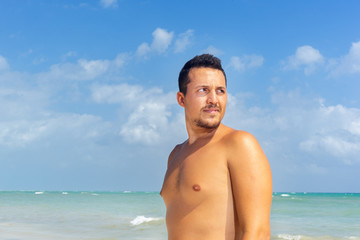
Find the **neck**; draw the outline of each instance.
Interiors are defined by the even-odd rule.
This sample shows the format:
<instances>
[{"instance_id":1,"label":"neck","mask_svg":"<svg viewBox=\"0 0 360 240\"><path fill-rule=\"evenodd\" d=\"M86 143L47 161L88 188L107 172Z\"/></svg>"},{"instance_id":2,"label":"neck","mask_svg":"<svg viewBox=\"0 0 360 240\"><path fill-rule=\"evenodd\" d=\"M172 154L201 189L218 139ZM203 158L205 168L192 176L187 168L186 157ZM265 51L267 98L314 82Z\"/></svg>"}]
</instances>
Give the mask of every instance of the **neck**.
<instances>
[{"instance_id":1,"label":"neck","mask_svg":"<svg viewBox=\"0 0 360 240\"><path fill-rule=\"evenodd\" d=\"M204 139L213 137L215 134L218 128L220 128L222 124L221 123L218 127L210 129L201 127L195 127L197 128L187 126L187 130L189 138L188 142L189 144L193 144L195 142L200 139Z\"/></svg>"}]
</instances>

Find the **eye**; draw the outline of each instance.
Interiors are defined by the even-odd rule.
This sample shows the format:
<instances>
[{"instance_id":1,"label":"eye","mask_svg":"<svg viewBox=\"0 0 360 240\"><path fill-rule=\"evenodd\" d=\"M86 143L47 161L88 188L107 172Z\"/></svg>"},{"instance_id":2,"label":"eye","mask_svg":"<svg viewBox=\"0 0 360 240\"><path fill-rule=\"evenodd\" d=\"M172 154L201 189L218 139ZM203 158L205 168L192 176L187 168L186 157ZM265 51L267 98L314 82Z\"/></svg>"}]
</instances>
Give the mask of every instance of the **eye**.
<instances>
[{"instance_id":1,"label":"eye","mask_svg":"<svg viewBox=\"0 0 360 240\"><path fill-rule=\"evenodd\" d=\"M204 87L199 87L201 88L197 89L196 93L200 96L206 96L207 95L209 91L208 88Z\"/></svg>"},{"instance_id":2,"label":"eye","mask_svg":"<svg viewBox=\"0 0 360 240\"><path fill-rule=\"evenodd\" d=\"M205 88L201 88L197 91L202 93L207 91L207 89Z\"/></svg>"},{"instance_id":3,"label":"eye","mask_svg":"<svg viewBox=\"0 0 360 240\"><path fill-rule=\"evenodd\" d=\"M220 94L225 94L225 89L217 89L217 93Z\"/></svg>"}]
</instances>

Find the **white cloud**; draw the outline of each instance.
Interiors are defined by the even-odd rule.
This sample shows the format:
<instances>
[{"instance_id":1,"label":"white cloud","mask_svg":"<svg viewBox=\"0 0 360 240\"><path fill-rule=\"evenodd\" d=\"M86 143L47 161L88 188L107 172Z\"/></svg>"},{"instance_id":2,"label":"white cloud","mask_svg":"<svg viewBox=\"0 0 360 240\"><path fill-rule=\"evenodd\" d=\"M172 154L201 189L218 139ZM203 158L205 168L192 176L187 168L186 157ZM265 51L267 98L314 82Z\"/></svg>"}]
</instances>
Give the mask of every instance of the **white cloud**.
<instances>
[{"instance_id":1,"label":"white cloud","mask_svg":"<svg viewBox=\"0 0 360 240\"><path fill-rule=\"evenodd\" d=\"M231 57L230 62L230 67L231 67L237 71L243 72L244 71L249 69L261 67L263 63L264 59L263 57L264 56L252 54L254 55L244 55L241 57L235 56Z\"/></svg>"},{"instance_id":2,"label":"white cloud","mask_svg":"<svg viewBox=\"0 0 360 240\"><path fill-rule=\"evenodd\" d=\"M360 136L360 119L358 119L350 121L348 125L347 124L347 129L350 133Z\"/></svg>"},{"instance_id":3,"label":"white cloud","mask_svg":"<svg viewBox=\"0 0 360 240\"><path fill-rule=\"evenodd\" d=\"M351 74L360 73L360 41L358 42L352 43L352 45L350 49L348 54L338 59L332 59L330 65L331 69L332 67L331 74L332 75Z\"/></svg>"},{"instance_id":4,"label":"white cloud","mask_svg":"<svg viewBox=\"0 0 360 240\"><path fill-rule=\"evenodd\" d=\"M92 98L95 102L100 103L122 103L126 101L132 102L133 101L143 92L143 88L140 86L132 85L134 86L129 85L125 83L125 84L116 85L110 86L112 85L101 85L103 86L94 85L92 88Z\"/></svg>"},{"instance_id":5,"label":"white cloud","mask_svg":"<svg viewBox=\"0 0 360 240\"><path fill-rule=\"evenodd\" d=\"M162 129L167 129L168 125L168 119L171 115L170 111L167 110L167 104L163 102L149 100L151 101L139 103L137 107L130 115L127 122L122 126L120 133L127 141L132 142L141 142L147 144L153 144L158 142L161 136Z\"/></svg>"},{"instance_id":6,"label":"white cloud","mask_svg":"<svg viewBox=\"0 0 360 240\"><path fill-rule=\"evenodd\" d=\"M53 79L59 79L80 80L90 80L95 78L103 74L108 70L110 65L110 61L106 60L91 60L89 61L85 59L81 59L76 62L78 63L73 63L55 64L50 67L50 71L46 74L41 76L46 77Z\"/></svg>"},{"instance_id":7,"label":"white cloud","mask_svg":"<svg viewBox=\"0 0 360 240\"><path fill-rule=\"evenodd\" d=\"M167 32L166 30L159 28L157 28L153 33L153 41L151 47L154 50L159 53L163 53L169 46L172 40L174 33L172 32Z\"/></svg>"},{"instance_id":8,"label":"white cloud","mask_svg":"<svg viewBox=\"0 0 360 240\"><path fill-rule=\"evenodd\" d=\"M319 50L312 48L314 47L308 46L302 46L297 49L294 57L296 58L292 59L292 64L296 66L299 65L303 65L301 64L308 65L317 63L321 63L323 60L323 58L319 51Z\"/></svg>"},{"instance_id":9,"label":"white cloud","mask_svg":"<svg viewBox=\"0 0 360 240\"><path fill-rule=\"evenodd\" d=\"M35 120L22 120L0 121L0 146L15 147L24 147L30 144L34 144L36 142L46 144L46 142L50 143L49 139L55 138L79 139L86 140L84 139L95 138L103 134L106 123L102 122L101 118L94 116L85 114L81 115L77 114L56 114L48 113L47 116L43 116Z\"/></svg>"},{"instance_id":10,"label":"white cloud","mask_svg":"<svg viewBox=\"0 0 360 240\"><path fill-rule=\"evenodd\" d=\"M302 68L304 68L304 73L307 75L311 74L318 66L324 63L324 57L320 54L319 50L307 45L299 47L296 51L295 54L288 57L288 60L283 62L284 68L284 70L292 70Z\"/></svg>"},{"instance_id":11,"label":"white cloud","mask_svg":"<svg viewBox=\"0 0 360 240\"><path fill-rule=\"evenodd\" d=\"M22 90L15 82L15 86L10 87L0 86L0 121L9 121L21 119L32 119L37 117L43 114L42 109L47 105L49 100L49 96L47 92L45 92L40 89L35 89L25 86ZM10 77L14 76L14 74L11 74Z\"/></svg>"},{"instance_id":12,"label":"white cloud","mask_svg":"<svg viewBox=\"0 0 360 240\"><path fill-rule=\"evenodd\" d=\"M126 53L122 53L118 54L112 62L112 66L116 68L119 68L123 66L129 58L128 54Z\"/></svg>"},{"instance_id":13,"label":"white cloud","mask_svg":"<svg viewBox=\"0 0 360 240\"><path fill-rule=\"evenodd\" d=\"M360 152L360 142L354 142L341 136L335 136L327 135L321 136L314 136L309 139L304 141L300 143L300 148L306 151L311 153L322 152L327 153L344 161L345 163L350 164L355 161Z\"/></svg>"},{"instance_id":14,"label":"white cloud","mask_svg":"<svg viewBox=\"0 0 360 240\"><path fill-rule=\"evenodd\" d=\"M119 54L115 59L111 60L101 60L103 59L94 60L80 59L75 63L66 62L66 63L55 64L50 67L50 71L41 73L38 74L39 79L44 80L42 79L59 80L92 80L107 73L112 70L115 70L121 67L125 62L126 54Z\"/></svg>"},{"instance_id":15,"label":"white cloud","mask_svg":"<svg viewBox=\"0 0 360 240\"><path fill-rule=\"evenodd\" d=\"M177 103L176 102L175 96L173 100L170 94L176 94L171 92L172 93L164 94L162 89L154 87L145 90L142 86L138 85L131 85L124 83L125 84L113 85L93 85L92 90L92 98L95 102L100 103L112 103L110 104L119 103L125 103L129 104L133 103L144 102L157 98L159 101L163 101L168 102L171 104Z\"/></svg>"},{"instance_id":16,"label":"white cloud","mask_svg":"<svg viewBox=\"0 0 360 240\"><path fill-rule=\"evenodd\" d=\"M299 92L295 91L286 93L277 92L272 95L272 109L265 109L258 107L246 107L245 103L246 101L234 96L230 99L226 121L236 128L254 132L266 139L265 147L278 157L287 154L297 154L304 157L304 153L312 155L314 159L327 159L327 161L334 160L338 162L343 162L347 164L358 163L360 154L360 109L356 108L348 108L342 105L326 106L323 99L308 99L304 96L301 96ZM315 156L322 156L321 158Z\"/></svg>"},{"instance_id":17,"label":"white cloud","mask_svg":"<svg viewBox=\"0 0 360 240\"><path fill-rule=\"evenodd\" d=\"M7 70L9 69L9 66L6 59L2 56L0 54L0 71Z\"/></svg>"},{"instance_id":18,"label":"white cloud","mask_svg":"<svg viewBox=\"0 0 360 240\"><path fill-rule=\"evenodd\" d=\"M117 7L117 0L100 0L101 5L105 8L116 7Z\"/></svg>"},{"instance_id":19,"label":"white cloud","mask_svg":"<svg viewBox=\"0 0 360 240\"><path fill-rule=\"evenodd\" d=\"M101 75L102 74L108 70L110 63L108 60L93 60L89 61L84 59L80 59L78 62L79 67L80 65L81 70L83 70L85 75L89 76L89 77L93 78L93 76Z\"/></svg>"},{"instance_id":20,"label":"white cloud","mask_svg":"<svg viewBox=\"0 0 360 240\"><path fill-rule=\"evenodd\" d=\"M223 54L223 50L222 52L221 50L214 47L215 46L210 45L206 50L205 48L202 52L201 50L201 53L206 53L211 54L215 56L219 56Z\"/></svg>"},{"instance_id":21,"label":"white cloud","mask_svg":"<svg viewBox=\"0 0 360 240\"><path fill-rule=\"evenodd\" d=\"M146 90L142 87L137 85L121 84L119 85L105 85L99 86L95 84L92 88L92 97L95 102L99 103L122 104L123 106L121 111L125 113L125 109L130 112L126 117L126 122L121 126L120 134L128 143L142 143L148 145L156 144L160 141L162 136L168 131L171 124L170 119L172 115L171 110L171 106L176 104L176 92L165 93L159 88L151 88Z\"/></svg>"},{"instance_id":22,"label":"white cloud","mask_svg":"<svg viewBox=\"0 0 360 240\"><path fill-rule=\"evenodd\" d=\"M45 131L46 131L46 127L43 123L39 122L31 124L30 122L24 120L20 121L14 121L8 122L0 121L0 145L5 146L22 146L36 139Z\"/></svg>"},{"instance_id":23,"label":"white cloud","mask_svg":"<svg viewBox=\"0 0 360 240\"><path fill-rule=\"evenodd\" d=\"M145 56L146 55L150 52L151 52L151 49L148 43L142 43L137 49L137 55L141 56Z\"/></svg>"},{"instance_id":24,"label":"white cloud","mask_svg":"<svg viewBox=\"0 0 360 240\"><path fill-rule=\"evenodd\" d=\"M74 51L70 51L68 52L62 56L62 60L65 61L69 58L74 57L78 56L76 55L78 54Z\"/></svg>"},{"instance_id":25,"label":"white cloud","mask_svg":"<svg viewBox=\"0 0 360 240\"><path fill-rule=\"evenodd\" d=\"M58 96L53 92L42 86L31 83L26 84L33 80L32 76L28 75L11 73L5 76L5 80L10 77L10 81L0 81L2 85L0 89L0 146L5 146L11 148L18 148L25 149L31 144L45 145L56 140L61 136L65 139L83 139L96 136L97 129L102 126L106 125L99 117L88 114L78 114L55 112L48 109L52 103L56 104L55 100Z\"/></svg>"},{"instance_id":26,"label":"white cloud","mask_svg":"<svg viewBox=\"0 0 360 240\"><path fill-rule=\"evenodd\" d=\"M160 28L158 28L151 34L153 35L153 39L151 45L145 42L140 45L137 50L137 55L142 56L146 56L148 53L153 52L160 54L164 53L168 48L172 41L174 34L173 32L169 32L164 29Z\"/></svg>"},{"instance_id":27,"label":"white cloud","mask_svg":"<svg viewBox=\"0 0 360 240\"><path fill-rule=\"evenodd\" d=\"M238 71L244 71L246 67L244 62L238 57L232 57L230 61L230 66L233 68Z\"/></svg>"},{"instance_id":28,"label":"white cloud","mask_svg":"<svg viewBox=\"0 0 360 240\"><path fill-rule=\"evenodd\" d=\"M175 41L175 53L184 52L186 48L190 45L191 42L190 39L193 35L194 31L190 29L185 32L181 34L180 34L179 38Z\"/></svg>"},{"instance_id":29,"label":"white cloud","mask_svg":"<svg viewBox=\"0 0 360 240\"><path fill-rule=\"evenodd\" d=\"M316 114L316 124L314 127L315 131L310 134L307 138L300 143L300 148L308 152L313 152L317 153L326 152L333 156L341 159L348 164L358 160L357 157L360 153L360 109L352 108L347 108L341 105L331 106L326 106L321 103Z\"/></svg>"}]
</instances>

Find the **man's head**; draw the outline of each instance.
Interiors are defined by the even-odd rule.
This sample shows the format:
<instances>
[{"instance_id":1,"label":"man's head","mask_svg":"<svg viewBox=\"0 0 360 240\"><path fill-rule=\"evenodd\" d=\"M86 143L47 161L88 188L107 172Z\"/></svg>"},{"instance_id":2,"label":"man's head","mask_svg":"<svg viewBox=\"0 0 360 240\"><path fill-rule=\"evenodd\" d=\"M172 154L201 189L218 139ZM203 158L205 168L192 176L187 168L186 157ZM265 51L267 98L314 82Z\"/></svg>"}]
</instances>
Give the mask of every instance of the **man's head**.
<instances>
[{"instance_id":1,"label":"man's head","mask_svg":"<svg viewBox=\"0 0 360 240\"><path fill-rule=\"evenodd\" d=\"M219 59L205 53L204 55L198 56L186 63L180 74L179 80L180 90L177 94L177 100L180 106L184 107L187 126L199 127L203 129L216 129L220 124L225 112L227 99L226 78Z\"/></svg>"},{"instance_id":2,"label":"man's head","mask_svg":"<svg viewBox=\"0 0 360 240\"><path fill-rule=\"evenodd\" d=\"M187 86L190 82L189 75L190 70L194 68L210 68L220 70L223 74L225 78L225 82L226 80L226 75L222 67L220 59L210 54L203 54L194 57L185 64L179 74L178 82L179 86L179 91L186 95L187 90Z\"/></svg>"}]
</instances>

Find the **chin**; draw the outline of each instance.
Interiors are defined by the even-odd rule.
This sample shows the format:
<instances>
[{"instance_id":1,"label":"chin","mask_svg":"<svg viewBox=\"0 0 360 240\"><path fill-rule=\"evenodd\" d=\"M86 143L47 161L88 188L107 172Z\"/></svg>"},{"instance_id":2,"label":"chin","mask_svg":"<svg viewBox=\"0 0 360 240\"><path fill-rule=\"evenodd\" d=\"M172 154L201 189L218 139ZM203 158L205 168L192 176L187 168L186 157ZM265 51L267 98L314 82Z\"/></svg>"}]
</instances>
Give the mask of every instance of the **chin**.
<instances>
[{"instance_id":1,"label":"chin","mask_svg":"<svg viewBox=\"0 0 360 240\"><path fill-rule=\"evenodd\" d=\"M222 121L211 122L199 120L195 121L195 122L198 127L209 129L214 129L218 128L221 122Z\"/></svg>"}]
</instances>

